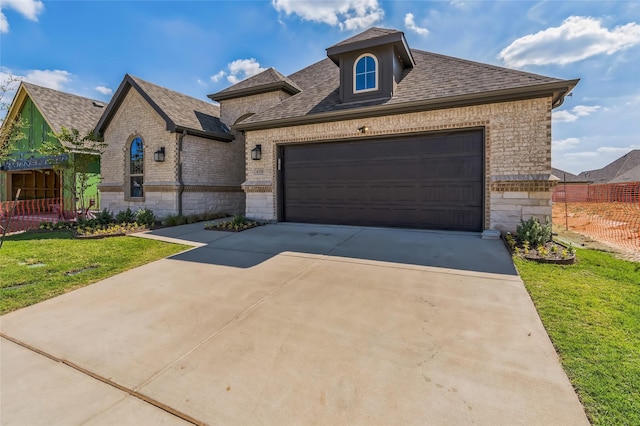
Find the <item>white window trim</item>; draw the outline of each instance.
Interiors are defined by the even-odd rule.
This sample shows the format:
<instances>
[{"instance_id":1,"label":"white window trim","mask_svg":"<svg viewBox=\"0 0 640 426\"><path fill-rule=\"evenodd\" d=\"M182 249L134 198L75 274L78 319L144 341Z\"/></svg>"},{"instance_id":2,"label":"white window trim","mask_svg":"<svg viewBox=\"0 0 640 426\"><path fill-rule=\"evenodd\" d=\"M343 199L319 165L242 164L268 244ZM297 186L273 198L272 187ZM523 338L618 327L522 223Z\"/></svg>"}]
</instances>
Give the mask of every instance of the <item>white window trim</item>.
<instances>
[{"instance_id":1,"label":"white window trim","mask_svg":"<svg viewBox=\"0 0 640 426\"><path fill-rule=\"evenodd\" d=\"M356 94L377 91L379 86L379 66L377 58L374 54L368 53L364 53L357 57L353 65L353 78L352 82L353 84L353 93ZM373 58L375 65L375 84L374 88L363 89L359 90L356 89L356 69L358 62L364 57L369 57Z\"/></svg>"}]
</instances>

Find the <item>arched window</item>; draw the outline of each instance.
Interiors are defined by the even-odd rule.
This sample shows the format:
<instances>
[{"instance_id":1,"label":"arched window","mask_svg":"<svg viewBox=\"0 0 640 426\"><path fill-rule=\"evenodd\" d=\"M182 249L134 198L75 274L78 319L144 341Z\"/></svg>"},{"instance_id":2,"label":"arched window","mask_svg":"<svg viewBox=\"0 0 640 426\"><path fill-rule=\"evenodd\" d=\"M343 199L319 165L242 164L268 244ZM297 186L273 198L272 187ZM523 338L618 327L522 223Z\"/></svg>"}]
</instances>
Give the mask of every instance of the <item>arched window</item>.
<instances>
[{"instance_id":1,"label":"arched window","mask_svg":"<svg viewBox=\"0 0 640 426\"><path fill-rule=\"evenodd\" d=\"M360 92L377 90L378 86L378 62L376 57L370 54L362 54L356 61L354 67L354 93Z\"/></svg>"},{"instance_id":2,"label":"arched window","mask_svg":"<svg viewBox=\"0 0 640 426\"><path fill-rule=\"evenodd\" d=\"M135 137L132 141L130 147L129 154L129 196L132 198L142 198L144 195L143 189L144 179L144 145L141 137Z\"/></svg>"}]
</instances>

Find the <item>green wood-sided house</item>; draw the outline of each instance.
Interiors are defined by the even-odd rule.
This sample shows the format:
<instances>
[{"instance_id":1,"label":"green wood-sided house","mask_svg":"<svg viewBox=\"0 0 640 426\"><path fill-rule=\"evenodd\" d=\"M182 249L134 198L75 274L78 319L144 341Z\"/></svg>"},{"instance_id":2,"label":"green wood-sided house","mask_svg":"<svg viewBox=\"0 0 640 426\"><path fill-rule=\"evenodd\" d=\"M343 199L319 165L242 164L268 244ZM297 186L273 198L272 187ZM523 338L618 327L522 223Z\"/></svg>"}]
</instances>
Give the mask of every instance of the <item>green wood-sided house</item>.
<instances>
[{"instance_id":1,"label":"green wood-sided house","mask_svg":"<svg viewBox=\"0 0 640 426\"><path fill-rule=\"evenodd\" d=\"M66 204L73 198L70 190L72 173L55 173L53 166L55 159L42 155L39 151L45 141L60 142L51 136L51 132L58 133L64 128L70 129L75 128L83 135L94 128L106 105L102 102L24 82L21 82L3 124L7 125L20 117L24 119L26 125L22 130L24 137L13 144L8 159L0 164L0 201L8 201L13 199L20 188L20 200L64 200ZM97 185L100 181L100 157L96 154L90 163L91 183L84 195L85 200L92 200L99 204ZM65 209L71 208L65 204Z\"/></svg>"}]
</instances>

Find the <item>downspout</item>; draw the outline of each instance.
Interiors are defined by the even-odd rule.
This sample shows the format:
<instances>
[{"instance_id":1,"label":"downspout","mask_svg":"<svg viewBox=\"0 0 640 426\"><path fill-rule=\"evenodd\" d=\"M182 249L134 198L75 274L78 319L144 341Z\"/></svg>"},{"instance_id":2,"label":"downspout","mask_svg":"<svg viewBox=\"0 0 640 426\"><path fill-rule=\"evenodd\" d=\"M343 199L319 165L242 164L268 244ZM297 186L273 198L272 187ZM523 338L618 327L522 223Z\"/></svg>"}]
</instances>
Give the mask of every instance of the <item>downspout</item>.
<instances>
[{"instance_id":1,"label":"downspout","mask_svg":"<svg viewBox=\"0 0 640 426\"><path fill-rule=\"evenodd\" d=\"M183 144L183 138L187 135L187 131L183 129L183 132L178 135L178 141L177 164L177 176L179 185L178 190L178 216L182 216L183 212L183 194L185 185L184 184L182 173L182 165L181 156Z\"/></svg>"}]
</instances>

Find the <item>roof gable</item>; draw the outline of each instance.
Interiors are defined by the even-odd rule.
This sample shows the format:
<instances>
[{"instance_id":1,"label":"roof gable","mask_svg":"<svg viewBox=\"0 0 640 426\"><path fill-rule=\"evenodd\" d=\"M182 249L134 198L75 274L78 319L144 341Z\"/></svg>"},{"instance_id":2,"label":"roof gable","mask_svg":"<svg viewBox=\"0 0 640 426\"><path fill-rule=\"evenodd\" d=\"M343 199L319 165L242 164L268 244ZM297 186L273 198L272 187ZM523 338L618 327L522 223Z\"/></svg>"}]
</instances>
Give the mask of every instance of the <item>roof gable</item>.
<instances>
[{"instance_id":1,"label":"roof gable","mask_svg":"<svg viewBox=\"0 0 640 426\"><path fill-rule=\"evenodd\" d=\"M74 128L83 133L87 133L94 128L105 109L105 103L95 100L67 93L25 82L21 82L7 114L6 121L15 119L19 113L27 98L30 98L53 132L58 133L64 128L70 129Z\"/></svg>"},{"instance_id":2,"label":"roof gable","mask_svg":"<svg viewBox=\"0 0 640 426\"><path fill-rule=\"evenodd\" d=\"M96 126L96 130L103 134L131 88L136 90L162 118L166 124L166 130L172 132L185 131L192 134L212 139L230 142L233 138L228 129L219 119L219 107L211 103L199 100L183 94L154 84L133 76L126 74L108 106Z\"/></svg>"},{"instance_id":3,"label":"roof gable","mask_svg":"<svg viewBox=\"0 0 640 426\"><path fill-rule=\"evenodd\" d=\"M208 95L210 99L218 101L239 97L279 90L282 90L293 95L298 93L302 90L296 83L273 68L269 68L230 87L214 94Z\"/></svg>"},{"instance_id":4,"label":"roof gable","mask_svg":"<svg viewBox=\"0 0 640 426\"><path fill-rule=\"evenodd\" d=\"M341 54L358 50L370 49L377 46L386 45L393 45L397 56L401 58L404 67L413 67L415 62L402 31L373 27L363 32L330 47L326 49L327 55L335 64L339 64L339 58Z\"/></svg>"}]
</instances>

